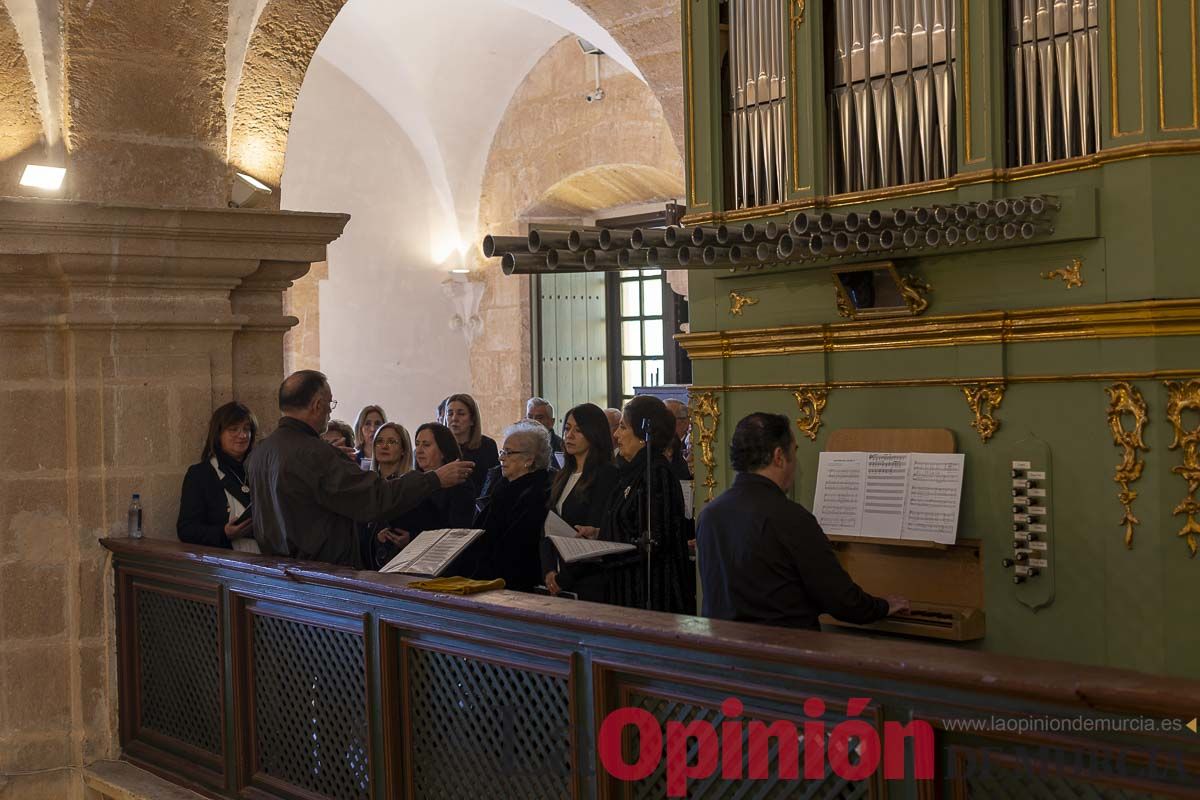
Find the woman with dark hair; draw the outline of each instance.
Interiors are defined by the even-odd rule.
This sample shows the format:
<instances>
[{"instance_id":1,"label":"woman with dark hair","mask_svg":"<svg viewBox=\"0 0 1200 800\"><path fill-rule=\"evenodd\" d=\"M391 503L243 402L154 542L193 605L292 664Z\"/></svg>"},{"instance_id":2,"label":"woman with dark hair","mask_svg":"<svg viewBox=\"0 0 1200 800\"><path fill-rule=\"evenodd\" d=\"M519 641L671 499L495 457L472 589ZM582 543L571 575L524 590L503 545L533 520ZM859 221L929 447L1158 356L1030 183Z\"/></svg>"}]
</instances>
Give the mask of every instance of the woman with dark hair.
<instances>
[{"instance_id":1,"label":"woman with dark hair","mask_svg":"<svg viewBox=\"0 0 1200 800\"><path fill-rule=\"evenodd\" d=\"M378 531L371 543L374 549L372 560L367 562L378 568L384 566L410 541L424 531L448 528L465 528L471 525L474 515L474 490L467 482L450 488L437 490L414 509L389 522L386 529ZM414 449L415 470L419 472L432 472L448 463L462 459L459 447L449 428L437 423L424 423L416 431Z\"/></svg>"},{"instance_id":2,"label":"woman with dark hair","mask_svg":"<svg viewBox=\"0 0 1200 800\"><path fill-rule=\"evenodd\" d=\"M460 447L463 459L474 463L471 481L477 496L482 493L488 472L500 464L496 441L482 434L482 424L477 403L471 395L460 393L451 395L446 399L445 424L451 431Z\"/></svg>"},{"instance_id":3,"label":"woman with dark hair","mask_svg":"<svg viewBox=\"0 0 1200 800\"><path fill-rule=\"evenodd\" d=\"M219 407L212 415L199 462L188 469L183 481L177 525L177 537L185 543L253 552L260 552L253 537L252 519L248 516L242 521L237 522L251 503L251 494L247 482L244 462L253 447L258 431L258 424L252 412L240 402L230 402Z\"/></svg>"},{"instance_id":4,"label":"woman with dark hair","mask_svg":"<svg viewBox=\"0 0 1200 800\"><path fill-rule=\"evenodd\" d=\"M608 603L675 613L694 614L695 604L684 502L681 487L663 453L674 437L676 420L660 399L649 396L637 396L626 404L616 434L619 453L626 462L611 498L601 531L603 540L639 544L639 553L623 559L609 568L605 588ZM647 600L647 560L643 539L648 527L650 543L649 596Z\"/></svg>"},{"instance_id":5,"label":"woman with dark hair","mask_svg":"<svg viewBox=\"0 0 1200 800\"><path fill-rule=\"evenodd\" d=\"M620 478L619 470L612 464L612 440L606 413L596 405L588 403L573 407L566 415L564 425L564 467L558 471L551 488L550 509L576 530L581 537L598 538L612 490ZM602 600L601 591L591 565L581 564L564 569L550 540L542 541L542 561L546 584L553 594L563 591L575 592L581 599Z\"/></svg>"},{"instance_id":6,"label":"woman with dark hair","mask_svg":"<svg viewBox=\"0 0 1200 800\"><path fill-rule=\"evenodd\" d=\"M360 466L365 459L374 460L373 443L376 432L387 420L386 412L379 405L367 405L359 413L354 426L356 458Z\"/></svg>"}]
</instances>

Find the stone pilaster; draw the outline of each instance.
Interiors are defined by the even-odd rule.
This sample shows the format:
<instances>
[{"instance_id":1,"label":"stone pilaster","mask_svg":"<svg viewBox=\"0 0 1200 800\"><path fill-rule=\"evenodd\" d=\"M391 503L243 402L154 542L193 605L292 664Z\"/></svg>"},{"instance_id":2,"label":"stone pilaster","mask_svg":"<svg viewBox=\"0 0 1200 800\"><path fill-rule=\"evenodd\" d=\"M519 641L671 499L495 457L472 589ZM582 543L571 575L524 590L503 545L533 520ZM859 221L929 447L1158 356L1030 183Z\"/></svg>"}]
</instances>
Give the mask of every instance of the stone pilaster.
<instances>
[{"instance_id":1,"label":"stone pilaster","mask_svg":"<svg viewBox=\"0 0 1200 800\"><path fill-rule=\"evenodd\" d=\"M123 207L2 198L0 210L0 688L0 774L79 766L118 754L111 579L97 538L123 531L130 493L142 493L148 537L173 538L180 483L187 465L196 461L212 408L234 397L248 403L269 429L276 421L275 392L283 373L283 335L296 320L283 314L282 293L316 261L324 260L326 245L342 232L345 215ZM55 778L0 787L0 797L82 797L82 782Z\"/></svg>"}]
</instances>

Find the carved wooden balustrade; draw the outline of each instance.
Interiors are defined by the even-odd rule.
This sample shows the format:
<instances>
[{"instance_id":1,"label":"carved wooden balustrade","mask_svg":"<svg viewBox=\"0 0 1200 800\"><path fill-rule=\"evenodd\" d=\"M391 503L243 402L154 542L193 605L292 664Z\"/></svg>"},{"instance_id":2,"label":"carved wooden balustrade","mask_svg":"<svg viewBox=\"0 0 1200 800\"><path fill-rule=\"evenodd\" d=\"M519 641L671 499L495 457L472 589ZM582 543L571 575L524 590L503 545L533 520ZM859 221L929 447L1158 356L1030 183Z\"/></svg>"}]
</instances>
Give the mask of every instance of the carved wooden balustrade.
<instances>
[{"instance_id":1,"label":"carved wooden balustrade","mask_svg":"<svg viewBox=\"0 0 1200 800\"><path fill-rule=\"evenodd\" d=\"M751 720L792 722L805 736L769 739L767 778L750 779L751 764L732 764L745 778L726 781L718 761L710 775L690 778L687 797L885 798L1135 798L1196 796L1200 781L1200 736L1185 726L1200 710L1200 682L1117 670L996 656L959 648L845 634L805 632L624 609L502 591L463 599L409 589L409 579L149 540L111 539L117 600L121 737L125 759L208 795L227 798L666 798L669 760L661 753L645 752L646 777L625 783L612 777L596 755L601 724L610 712L623 707L642 709L668 742L689 723L710 722L725 751L753 740ZM850 714L887 740L889 723L928 723L933 735L933 776L919 780L911 760L913 737L901 779L843 777L871 746L860 722L840 770L835 767L837 728ZM824 723L830 749L818 778L805 781L806 723ZM682 754L695 772L704 761L704 725L694 726ZM800 749L800 780L781 777L781 766ZM639 761L633 727L624 730L625 763ZM722 703L733 696L744 706L739 717L723 717ZM804 704L820 697L824 713Z\"/></svg>"}]
</instances>

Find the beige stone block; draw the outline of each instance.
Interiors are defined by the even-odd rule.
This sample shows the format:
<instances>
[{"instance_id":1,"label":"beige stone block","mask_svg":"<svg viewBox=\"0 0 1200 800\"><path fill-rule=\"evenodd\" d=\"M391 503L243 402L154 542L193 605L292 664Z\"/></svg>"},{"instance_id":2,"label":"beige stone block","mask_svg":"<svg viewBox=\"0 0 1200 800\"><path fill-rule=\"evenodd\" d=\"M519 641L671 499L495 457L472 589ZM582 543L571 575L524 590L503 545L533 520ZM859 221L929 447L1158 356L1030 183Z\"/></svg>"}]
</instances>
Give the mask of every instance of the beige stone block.
<instances>
[{"instance_id":1,"label":"beige stone block","mask_svg":"<svg viewBox=\"0 0 1200 800\"><path fill-rule=\"evenodd\" d=\"M85 199L102 203L184 206L203 208L225 208L228 202L227 167L217 146L211 142L198 142L188 145L173 145L123 141L88 132L75 137L76 145L72 152L71 171L64 192L72 199Z\"/></svg>"},{"instance_id":2,"label":"beige stone block","mask_svg":"<svg viewBox=\"0 0 1200 800\"><path fill-rule=\"evenodd\" d=\"M6 736L0 736L0 774L53 769L71 763L70 738L62 734L47 734L29 735L11 731Z\"/></svg>"},{"instance_id":3,"label":"beige stone block","mask_svg":"<svg viewBox=\"0 0 1200 800\"><path fill-rule=\"evenodd\" d=\"M0 639L8 643L24 639L60 636L65 632L68 602L65 564L23 561L0 566ZM59 560L65 559L65 553L59 553Z\"/></svg>"},{"instance_id":4,"label":"beige stone block","mask_svg":"<svg viewBox=\"0 0 1200 800\"><path fill-rule=\"evenodd\" d=\"M68 800L81 795L81 787L79 775L73 771L67 770L26 775L10 775L4 784L0 786L0 800Z\"/></svg>"},{"instance_id":5,"label":"beige stone block","mask_svg":"<svg viewBox=\"0 0 1200 800\"><path fill-rule=\"evenodd\" d=\"M171 459L169 442L172 432L167 414L169 389L161 385L142 385L107 386L103 392L105 421L104 442L105 463L110 466L133 467L169 463Z\"/></svg>"},{"instance_id":6,"label":"beige stone block","mask_svg":"<svg viewBox=\"0 0 1200 800\"><path fill-rule=\"evenodd\" d=\"M60 733L65 737L70 727L70 684L68 676L69 648L66 644L17 648L7 648L0 652L0 662L5 690L0 695L0 705L4 706L5 723L8 730L29 734L42 733Z\"/></svg>"},{"instance_id":7,"label":"beige stone block","mask_svg":"<svg viewBox=\"0 0 1200 800\"><path fill-rule=\"evenodd\" d=\"M0 373L6 381L37 379L63 379L65 372L62 339L58 331L40 331L36 332L6 331L0 335Z\"/></svg>"},{"instance_id":8,"label":"beige stone block","mask_svg":"<svg viewBox=\"0 0 1200 800\"><path fill-rule=\"evenodd\" d=\"M81 560L77 567L79 594L79 619L78 634L81 639L86 639L104 634L106 618L109 606L113 601L111 587L107 582L108 568L101 549L98 545L93 557Z\"/></svg>"},{"instance_id":9,"label":"beige stone block","mask_svg":"<svg viewBox=\"0 0 1200 800\"><path fill-rule=\"evenodd\" d=\"M0 480L0 561L19 560L34 562L53 562L62 560L72 541L70 523L67 515L66 482L64 478L30 479L7 478Z\"/></svg>"},{"instance_id":10,"label":"beige stone block","mask_svg":"<svg viewBox=\"0 0 1200 800\"><path fill-rule=\"evenodd\" d=\"M48 389L7 389L0 393L0 471L30 472L41 469L60 469L66 467L65 403L63 391Z\"/></svg>"},{"instance_id":11,"label":"beige stone block","mask_svg":"<svg viewBox=\"0 0 1200 800\"><path fill-rule=\"evenodd\" d=\"M116 700L114 650L108 642L95 645L80 646L80 692L81 714L84 727L84 748L90 748L95 754L100 755L110 750L114 742L113 735L115 726Z\"/></svg>"}]
</instances>

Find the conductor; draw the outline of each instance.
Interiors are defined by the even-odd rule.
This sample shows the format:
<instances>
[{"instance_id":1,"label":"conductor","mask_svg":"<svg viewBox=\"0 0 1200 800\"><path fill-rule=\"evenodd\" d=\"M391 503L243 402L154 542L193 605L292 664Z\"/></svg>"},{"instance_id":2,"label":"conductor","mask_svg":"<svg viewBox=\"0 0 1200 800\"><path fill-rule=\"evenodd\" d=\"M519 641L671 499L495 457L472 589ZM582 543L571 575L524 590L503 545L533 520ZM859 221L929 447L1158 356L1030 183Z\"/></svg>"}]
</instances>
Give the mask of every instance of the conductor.
<instances>
[{"instance_id":1,"label":"conductor","mask_svg":"<svg viewBox=\"0 0 1200 800\"><path fill-rule=\"evenodd\" d=\"M861 589L842 568L816 518L800 505L788 499L786 492L794 483L797 446L787 417L762 412L749 415L738 423L731 440L731 464L738 473L732 486L706 507L698 520L697 555L703 591L703 616L820 631L818 616L825 612L844 622L868 624L908 608L908 599L899 596L875 597Z\"/></svg>"},{"instance_id":2,"label":"conductor","mask_svg":"<svg viewBox=\"0 0 1200 800\"><path fill-rule=\"evenodd\" d=\"M279 387L279 405L282 416L277 430L252 451L247 467L253 500L254 535L263 554L327 562L363 569L364 565L354 524L392 519L414 508L438 489L459 485L469 478L474 464L459 460L429 472L411 472L389 482L373 471L363 471L353 458L321 438L336 404L325 374L305 369L290 375Z\"/></svg>"}]
</instances>

